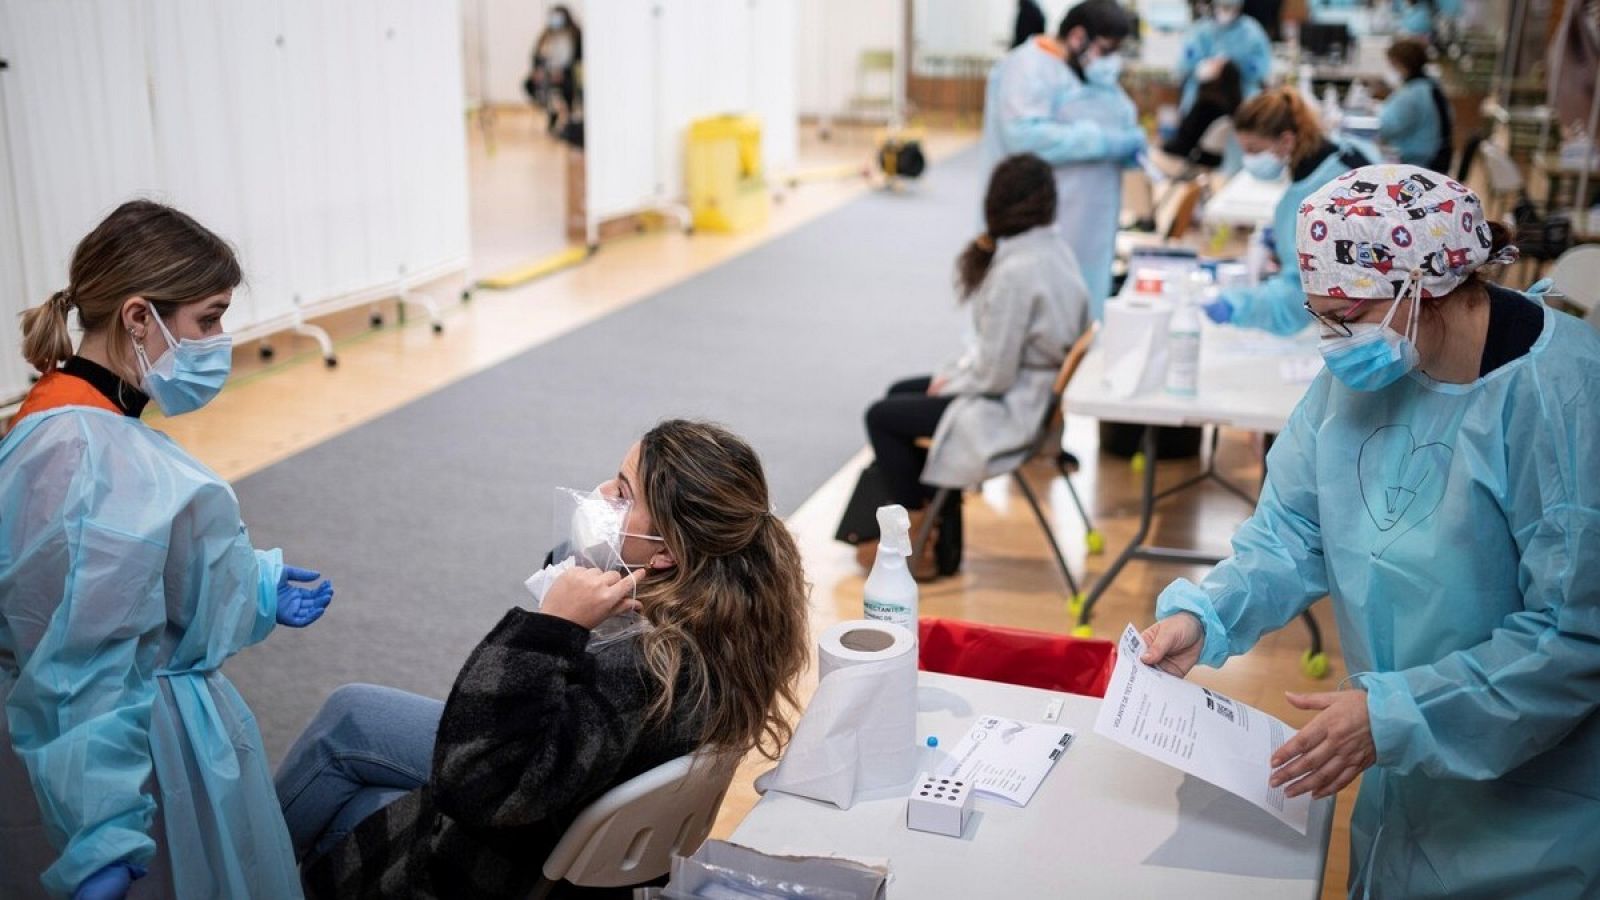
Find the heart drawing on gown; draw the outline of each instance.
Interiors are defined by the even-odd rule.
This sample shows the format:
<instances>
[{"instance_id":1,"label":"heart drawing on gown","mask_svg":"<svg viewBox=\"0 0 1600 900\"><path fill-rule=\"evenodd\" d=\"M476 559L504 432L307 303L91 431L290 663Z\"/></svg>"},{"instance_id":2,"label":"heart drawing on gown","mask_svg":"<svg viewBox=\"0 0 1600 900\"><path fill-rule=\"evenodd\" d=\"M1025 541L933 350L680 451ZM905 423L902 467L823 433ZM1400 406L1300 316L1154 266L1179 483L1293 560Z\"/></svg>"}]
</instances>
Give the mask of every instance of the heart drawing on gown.
<instances>
[{"instance_id":1,"label":"heart drawing on gown","mask_svg":"<svg viewBox=\"0 0 1600 900\"><path fill-rule=\"evenodd\" d=\"M1364 505L1380 533L1374 555L1380 556L1397 540L1431 516L1443 500L1453 449L1442 443L1417 444L1410 428L1401 424L1378 428L1361 446L1358 461L1358 474Z\"/></svg>"}]
</instances>

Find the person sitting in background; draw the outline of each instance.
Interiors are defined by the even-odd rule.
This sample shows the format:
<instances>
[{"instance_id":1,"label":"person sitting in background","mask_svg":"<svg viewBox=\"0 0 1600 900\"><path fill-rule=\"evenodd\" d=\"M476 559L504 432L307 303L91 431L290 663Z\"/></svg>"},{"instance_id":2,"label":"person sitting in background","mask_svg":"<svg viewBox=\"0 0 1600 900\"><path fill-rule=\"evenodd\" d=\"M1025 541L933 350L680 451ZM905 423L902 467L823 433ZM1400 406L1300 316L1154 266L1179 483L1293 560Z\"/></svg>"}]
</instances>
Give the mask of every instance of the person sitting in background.
<instances>
[{"instance_id":1,"label":"person sitting in background","mask_svg":"<svg viewBox=\"0 0 1600 900\"><path fill-rule=\"evenodd\" d=\"M746 441L715 425L671 419L653 428L628 451L618 473L579 503L567 547L584 549L577 564L549 580L536 612L514 607L471 653L445 703L395 690L354 684L337 689L288 753L277 775L277 788L310 898L525 898L541 877L541 865L573 819L606 790L695 749L735 760L754 748L775 759L791 732L786 709L798 706L793 684L809 658L808 597L802 561L786 525L771 511L768 487L759 459ZM598 625L633 610L643 617L639 627L603 638L591 635Z\"/></svg>"},{"instance_id":2,"label":"person sitting in background","mask_svg":"<svg viewBox=\"0 0 1600 900\"><path fill-rule=\"evenodd\" d=\"M1287 170L1292 180L1275 209L1272 225L1279 271L1256 286L1226 290L1203 310L1212 321L1262 329L1281 335L1293 334L1311 321L1304 308L1305 296L1301 287L1294 226L1304 199L1339 175L1370 163L1359 151L1334 144L1325 136L1317 114L1293 87L1282 87L1264 93L1242 104L1235 117L1235 131L1245 154L1242 168L1253 177L1268 181L1280 179Z\"/></svg>"},{"instance_id":3,"label":"person sitting in background","mask_svg":"<svg viewBox=\"0 0 1600 900\"><path fill-rule=\"evenodd\" d=\"M1390 68L1384 77L1393 91L1380 108L1378 138L1385 144L1394 148L1400 162L1442 172L1449 171L1453 147L1451 139L1452 123L1449 105L1439 84L1425 73L1427 48L1417 40L1396 40L1386 53Z\"/></svg>"},{"instance_id":4,"label":"person sitting in background","mask_svg":"<svg viewBox=\"0 0 1600 900\"><path fill-rule=\"evenodd\" d=\"M1232 125L1231 118L1244 100L1239 67L1230 61L1224 61L1215 68L1214 75L1200 84L1193 104L1183 116L1175 136L1161 146L1159 155L1153 155L1152 160L1165 171L1175 174L1190 165L1213 169L1221 167Z\"/></svg>"},{"instance_id":5,"label":"person sitting in background","mask_svg":"<svg viewBox=\"0 0 1600 900\"><path fill-rule=\"evenodd\" d=\"M1032 446L1050 401L1054 378L1070 346L1089 325L1089 294L1072 251L1054 225L1058 200L1052 168L1036 155L1022 154L1003 159L990 176L984 209L987 230L964 249L956 265L960 301L971 303L975 337L965 355L935 375L900 380L866 412L866 427L880 473L892 501L910 509L916 535L937 487L964 489L1014 467ZM925 556L911 561L913 576L924 579L954 572L960 561L958 543L951 558L933 559L934 540L929 540ZM858 558L866 568L875 556L876 540L858 543ZM939 529L959 528L959 494ZM931 450L920 449L918 441L932 438Z\"/></svg>"},{"instance_id":6,"label":"person sitting in background","mask_svg":"<svg viewBox=\"0 0 1600 900\"><path fill-rule=\"evenodd\" d=\"M531 73L524 83L524 88L531 101L547 110L547 132L557 134L563 117L569 122L573 120L577 103L576 70L582 59L582 33L567 6L558 4L551 8L547 26L537 40L533 52Z\"/></svg>"},{"instance_id":7,"label":"person sitting in background","mask_svg":"<svg viewBox=\"0 0 1600 900\"><path fill-rule=\"evenodd\" d=\"M1201 85L1214 78L1224 62L1231 62L1238 67L1244 98L1252 97L1260 91L1271 67L1271 43L1261 24L1242 12L1243 0L1213 0L1210 17L1195 22L1186 38L1175 72L1182 86L1179 110L1186 113L1195 105Z\"/></svg>"}]
</instances>

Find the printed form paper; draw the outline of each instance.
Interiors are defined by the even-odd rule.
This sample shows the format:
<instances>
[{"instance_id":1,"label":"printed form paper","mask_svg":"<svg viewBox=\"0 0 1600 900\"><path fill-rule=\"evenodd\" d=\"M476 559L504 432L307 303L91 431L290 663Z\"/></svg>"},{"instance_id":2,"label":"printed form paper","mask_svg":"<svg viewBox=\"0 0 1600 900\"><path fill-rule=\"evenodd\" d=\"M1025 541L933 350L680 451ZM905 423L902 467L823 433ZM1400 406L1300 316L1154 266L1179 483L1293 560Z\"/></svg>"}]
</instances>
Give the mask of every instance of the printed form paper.
<instances>
[{"instance_id":1,"label":"printed form paper","mask_svg":"<svg viewBox=\"0 0 1600 900\"><path fill-rule=\"evenodd\" d=\"M1031 724L994 716L982 716L976 721L938 773L939 777L957 778L970 784L975 792L1006 801L1020 807L1026 806L1045 777L1070 744L1075 733L1062 726Z\"/></svg>"},{"instance_id":2,"label":"printed form paper","mask_svg":"<svg viewBox=\"0 0 1600 900\"><path fill-rule=\"evenodd\" d=\"M1283 788L1269 788L1271 754L1296 732L1279 720L1259 710L1138 661L1145 648L1138 632L1129 624L1119 642L1117 661L1096 721L1096 732L1154 759L1220 787L1260 807L1302 834L1307 832L1311 795L1287 798Z\"/></svg>"}]
</instances>

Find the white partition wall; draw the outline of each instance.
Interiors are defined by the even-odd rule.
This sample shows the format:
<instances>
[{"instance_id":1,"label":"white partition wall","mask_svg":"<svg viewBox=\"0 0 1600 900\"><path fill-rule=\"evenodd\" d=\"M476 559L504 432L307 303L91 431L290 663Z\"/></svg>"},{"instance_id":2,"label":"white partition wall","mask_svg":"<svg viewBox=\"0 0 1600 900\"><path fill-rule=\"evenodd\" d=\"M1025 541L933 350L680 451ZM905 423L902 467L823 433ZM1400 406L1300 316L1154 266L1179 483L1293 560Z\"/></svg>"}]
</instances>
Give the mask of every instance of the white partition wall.
<instances>
[{"instance_id":1,"label":"white partition wall","mask_svg":"<svg viewBox=\"0 0 1600 900\"><path fill-rule=\"evenodd\" d=\"M105 214L127 199L143 196L174 204L225 237L238 249L247 276L226 324L240 339L261 336L338 307L400 293L419 282L465 267L467 259L466 173L459 8L441 0L0 0L0 54L10 65L0 76L5 130L0 130L0 173L10 189L0 193L0 261L17 256L0 277L1 397L13 397L20 387L10 374L15 314L65 285L72 246Z\"/></svg>"},{"instance_id":2,"label":"white partition wall","mask_svg":"<svg viewBox=\"0 0 1600 900\"><path fill-rule=\"evenodd\" d=\"M826 119L847 111L852 97L860 93L882 93L882 84L863 81L859 71L861 53L871 50L893 50L899 53L910 44L905 32L905 10L903 0L805 0L799 6L796 22L798 64L797 97L800 114ZM904 62L898 68L904 72Z\"/></svg>"},{"instance_id":3,"label":"white partition wall","mask_svg":"<svg viewBox=\"0 0 1600 900\"><path fill-rule=\"evenodd\" d=\"M589 0L585 4L585 146L587 210L592 228L599 221L679 199L683 193L683 152L687 127L696 119L726 113L751 114L763 123L763 165L769 173L790 170L797 159L795 22L797 0Z\"/></svg>"}]
</instances>

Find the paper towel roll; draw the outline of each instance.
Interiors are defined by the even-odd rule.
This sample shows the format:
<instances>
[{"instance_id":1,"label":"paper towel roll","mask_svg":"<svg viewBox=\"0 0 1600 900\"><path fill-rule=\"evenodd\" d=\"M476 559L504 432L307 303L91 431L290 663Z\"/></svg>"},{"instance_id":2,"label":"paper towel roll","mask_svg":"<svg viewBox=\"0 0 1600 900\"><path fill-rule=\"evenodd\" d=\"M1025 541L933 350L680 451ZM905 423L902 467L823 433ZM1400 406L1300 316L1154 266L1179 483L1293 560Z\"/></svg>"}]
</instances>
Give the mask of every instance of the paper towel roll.
<instances>
[{"instance_id":1,"label":"paper towel roll","mask_svg":"<svg viewBox=\"0 0 1600 900\"><path fill-rule=\"evenodd\" d=\"M864 796L901 791L916 775L920 751L916 739L916 694L917 658L915 637L905 628L882 621L858 620L838 623L826 630L820 638L818 653L820 681L777 768L758 779L757 790L778 790L835 804L845 809Z\"/></svg>"},{"instance_id":2,"label":"paper towel roll","mask_svg":"<svg viewBox=\"0 0 1600 900\"><path fill-rule=\"evenodd\" d=\"M916 666L916 640L905 627L884 621L863 619L836 623L823 633L819 641L819 678L825 678L837 669L858 664L896 659L906 654L913 654L908 665L914 670Z\"/></svg>"},{"instance_id":3,"label":"paper towel roll","mask_svg":"<svg viewBox=\"0 0 1600 900\"><path fill-rule=\"evenodd\" d=\"M1167 335L1173 308L1168 303L1118 298L1108 302L1104 309L1104 323L1098 341L1105 360L1103 372L1104 385L1113 397L1126 398L1145 392L1162 390L1168 362Z\"/></svg>"}]
</instances>

